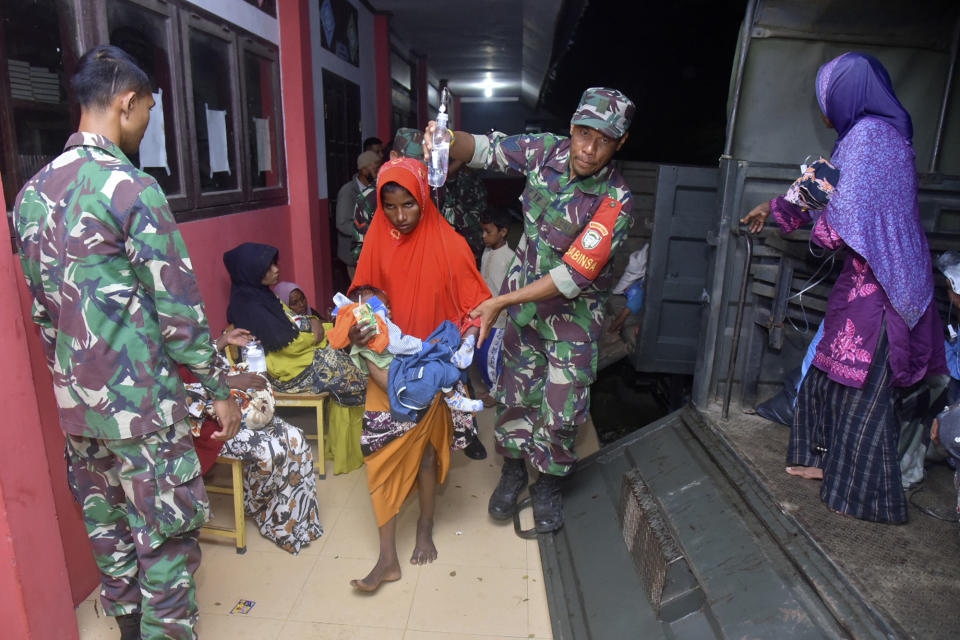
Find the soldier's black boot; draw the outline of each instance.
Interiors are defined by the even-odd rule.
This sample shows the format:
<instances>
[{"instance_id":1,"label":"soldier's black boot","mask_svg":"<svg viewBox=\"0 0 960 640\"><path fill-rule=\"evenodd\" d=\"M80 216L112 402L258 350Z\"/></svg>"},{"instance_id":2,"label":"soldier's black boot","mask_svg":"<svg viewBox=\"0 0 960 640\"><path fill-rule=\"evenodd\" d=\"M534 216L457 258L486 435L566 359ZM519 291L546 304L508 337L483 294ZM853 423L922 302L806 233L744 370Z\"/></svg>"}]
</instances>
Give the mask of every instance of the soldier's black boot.
<instances>
[{"instance_id":1,"label":"soldier's black boot","mask_svg":"<svg viewBox=\"0 0 960 640\"><path fill-rule=\"evenodd\" d=\"M563 514L561 489L562 477L541 473L538 479L530 488L535 529L539 533L549 533L560 529L563 524Z\"/></svg>"},{"instance_id":2,"label":"soldier's black boot","mask_svg":"<svg viewBox=\"0 0 960 640\"><path fill-rule=\"evenodd\" d=\"M141 620L141 613L134 613L117 616L116 621L119 629L121 633L120 640L141 640L140 630Z\"/></svg>"},{"instance_id":3,"label":"soldier's black boot","mask_svg":"<svg viewBox=\"0 0 960 640\"><path fill-rule=\"evenodd\" d=\"M495 520L506 520L512 518L517 506L517 498L528 482L528 476L525 464L523 459L517 459L505 458L499 482L489 500L488 511Z\"/></svg>"}]
</instances>

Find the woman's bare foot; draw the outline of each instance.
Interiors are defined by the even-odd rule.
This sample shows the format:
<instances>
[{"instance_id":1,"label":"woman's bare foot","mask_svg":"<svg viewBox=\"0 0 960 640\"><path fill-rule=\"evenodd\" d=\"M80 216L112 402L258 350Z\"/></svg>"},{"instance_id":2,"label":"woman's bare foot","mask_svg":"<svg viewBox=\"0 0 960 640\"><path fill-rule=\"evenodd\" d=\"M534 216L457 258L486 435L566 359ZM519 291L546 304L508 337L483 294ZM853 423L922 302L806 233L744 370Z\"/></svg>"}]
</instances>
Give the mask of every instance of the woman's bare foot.
<instances>
[{"instance_id":1,"label":"woman's bare foot","mask_svg":"<svg viewBox=\"0 0 960 640\"><path fill-rule=\"evenodd\" d=\"M818 467L798 466L789 466L784 469L790 475L815 480L823 480L823 469Z\"/></svg>"},{"instance_id":2,"label":"woman's bare foot","mask_svg":"<svg viewBox=\"0 0 960 640\"><path fill-rule=\"evenodd\" d=\"M367 576L361 579L355 579L350 581L351 586L361 592L372 593L376 591L382 583L396 581L401 578L401 569L397 560L395 559L390 563L384 563L380 560Z\"/></svg>"},{"instance_id":3,"label":"woman's bare foot","mask_svg":"<svg viewBox=\"0 0 960 640\"><path fill-rule=\"evenodd\" d=\"M437 558L438 554L432 538L432 531L433 523L432 519L428 521L418 518L416 542L411 558L410 563L416 565L421 565L431 563Z\"/></svg>"}]
</instances>

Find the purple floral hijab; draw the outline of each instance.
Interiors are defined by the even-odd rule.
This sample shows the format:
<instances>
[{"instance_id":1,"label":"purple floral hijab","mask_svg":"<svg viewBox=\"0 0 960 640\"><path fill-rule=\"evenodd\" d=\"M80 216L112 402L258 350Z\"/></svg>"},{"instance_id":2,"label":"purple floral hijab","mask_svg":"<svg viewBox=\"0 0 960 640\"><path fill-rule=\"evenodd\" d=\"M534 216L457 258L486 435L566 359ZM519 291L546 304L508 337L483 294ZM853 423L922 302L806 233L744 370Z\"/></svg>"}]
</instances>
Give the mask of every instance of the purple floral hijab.
<instances>
[{"instance_id":1,"label":"purple floral hijab","mask_svg":"<svg viewBox=\"0 0 960 640\"><path fill-rule=\"evenodd\" d=\"M817 75L817 94L820 107L839 133L832 160L841 172L836 191L824 212L827 221L849 247L866 259L893 306L910 328L914 327L933 297L933 275L928 243L920 222L911 118L895 96L889 74L878 60L862 53L847 53L823 65Z\"/></svg>"}]
</instances>

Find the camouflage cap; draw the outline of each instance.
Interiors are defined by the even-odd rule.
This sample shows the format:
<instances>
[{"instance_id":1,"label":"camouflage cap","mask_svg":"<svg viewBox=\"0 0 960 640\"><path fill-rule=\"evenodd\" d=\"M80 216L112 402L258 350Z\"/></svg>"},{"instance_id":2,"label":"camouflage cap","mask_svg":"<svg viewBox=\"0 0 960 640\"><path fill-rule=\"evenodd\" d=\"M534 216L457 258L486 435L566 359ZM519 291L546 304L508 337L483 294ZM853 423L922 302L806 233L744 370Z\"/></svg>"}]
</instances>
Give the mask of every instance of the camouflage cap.
<instances>
[{"instance_id":1,"label":"camouflage cap","mask_svg":"<svg viewBox=\"0 0 960 640\"><path fill-rule=\"evenodd\" d=\"M423 132L419 130L410 128L401 128L396 131L392 150L397 152L401 157L411 158L423 161L424 157L424 153L422 148Z\"/></svg>"},{"instance_id":2,"label":"camouflage cap","mask_svg":"<svg viewBox=\"0 0 960 640\"><path fill-rule=\"evenodd\" d=\"M584 91L577 109L571 120L571 124L584 126L596 129L605 135L617 139L621 138L628 129L635 111L635 106L633 102L618 90L600 87L594 87Z\"/></svg>"}]
</instances>

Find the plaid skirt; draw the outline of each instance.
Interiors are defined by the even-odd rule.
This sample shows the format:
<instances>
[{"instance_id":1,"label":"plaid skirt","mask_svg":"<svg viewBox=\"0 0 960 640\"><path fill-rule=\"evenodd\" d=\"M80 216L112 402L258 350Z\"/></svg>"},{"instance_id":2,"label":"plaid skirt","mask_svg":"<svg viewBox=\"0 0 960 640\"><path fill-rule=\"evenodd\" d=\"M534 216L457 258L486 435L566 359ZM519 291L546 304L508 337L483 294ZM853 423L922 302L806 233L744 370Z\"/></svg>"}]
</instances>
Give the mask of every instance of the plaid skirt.
<instances>
[{"instance_id":1,"label":"plaid skirt","mask_svg":"<svg viewBox=\"0 0 960 640\"><path fill-rule=\"evenodd\" d=\"M787 455L787 464L822 468L824 475L820 497L832 510L864 520L887 523L902 523L908 520L907 501L902 487L898 453L898 443L900 423L897 412L898 389L891 387L891 373L888 363L889 348L887 334L882 331L863 387L859 389L846 386L831 380L825 372L812 366L800 387Z\"/></svg>"}]
</instances>

